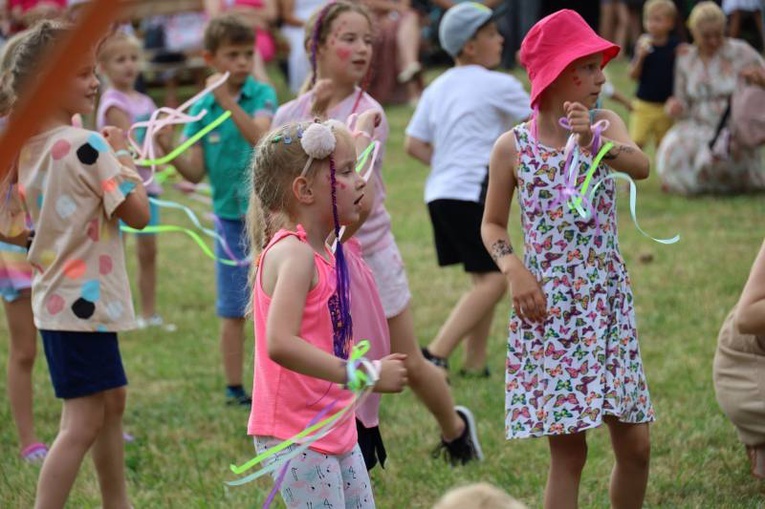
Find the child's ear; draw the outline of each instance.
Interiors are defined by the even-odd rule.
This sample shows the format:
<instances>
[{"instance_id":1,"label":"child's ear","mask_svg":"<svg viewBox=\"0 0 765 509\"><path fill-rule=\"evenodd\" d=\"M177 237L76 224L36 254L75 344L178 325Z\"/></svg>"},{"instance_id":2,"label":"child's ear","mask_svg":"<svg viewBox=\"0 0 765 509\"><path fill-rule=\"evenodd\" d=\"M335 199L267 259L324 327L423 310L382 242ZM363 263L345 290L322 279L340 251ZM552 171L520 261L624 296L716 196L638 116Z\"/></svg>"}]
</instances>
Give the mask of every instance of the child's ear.
<instances>
[{"instance_id":1,"label":"child's ear","mask_svg":"<svg viewBox=\"0 0 765 509\"><path fill-rule=\"evenodd\" d=\"M206 49L202 51L202 56L206 65L211 68L213 62L214 54L214 53Z\"/></svg>"},{"instance_id":2,"label":"child's ear","mask_svg":"<svg viewBox=\"0 0 765 509\"><path fill-rule=\"evenodd\" d=\"M303 176L300 176L293 180L292 189L293 194L299 203L308 204L313 203L315 196L312 188L307 178Z\"/></svg>"}]
</instances>

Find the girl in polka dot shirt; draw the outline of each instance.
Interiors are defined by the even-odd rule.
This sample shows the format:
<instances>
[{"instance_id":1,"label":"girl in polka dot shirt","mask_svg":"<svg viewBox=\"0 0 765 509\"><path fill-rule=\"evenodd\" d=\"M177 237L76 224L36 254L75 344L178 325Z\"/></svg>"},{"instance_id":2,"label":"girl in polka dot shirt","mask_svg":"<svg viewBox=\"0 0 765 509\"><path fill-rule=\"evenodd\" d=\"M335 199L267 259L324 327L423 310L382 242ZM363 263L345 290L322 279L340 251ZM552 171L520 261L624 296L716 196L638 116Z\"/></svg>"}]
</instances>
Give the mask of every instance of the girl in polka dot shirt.
<instances>
[{"instance_id":1,"label":"girl in polka dot shirt","mask_svg":"<svg viewBox=\"0 0 765 509\"><path fill-rule=\"evenodd\" d=\"M132 227L142 229L149 220L148 198L127 150L125 134L117 128L105 128L101 134L70 125L74 114L88 115L93 112L98 85L95 75L95 54L93 50L76 70L74 76L60 85L64 90L63 97L42 122L40 130L26 142L18 153L17 184L2 192L6 198L0 207L0 234L27 241L28 259L34 269L31 297L36 326L40 330L54 391L64 401L60 429L41 469L36 493L38 507L64 507L85 453L91 450L105 506L129 507L125 481L122 424L127 382L119 352L117 332L135 327L135 320L119 231L119 218ZM16 49L10 72L9 94L17 95L38 77L43 54L59 42L69 29L45 21L33 28ZM31 216L35 234L23 230L24 210Z\"/></svg>"}]
</instances>

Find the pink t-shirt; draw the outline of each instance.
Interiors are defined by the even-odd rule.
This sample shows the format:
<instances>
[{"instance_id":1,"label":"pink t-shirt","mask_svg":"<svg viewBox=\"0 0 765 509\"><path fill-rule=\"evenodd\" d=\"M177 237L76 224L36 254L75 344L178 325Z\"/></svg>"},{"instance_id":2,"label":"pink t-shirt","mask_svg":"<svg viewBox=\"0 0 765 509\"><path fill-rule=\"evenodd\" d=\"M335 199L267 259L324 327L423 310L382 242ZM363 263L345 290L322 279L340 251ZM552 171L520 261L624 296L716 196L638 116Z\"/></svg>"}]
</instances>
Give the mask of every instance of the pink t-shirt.
<instances>
[{"instance_id":1,"label":"pink t-shirt","mask_svg":"<svg viewBox=\"0 0 765 509\"><path fill-rule=\"evenodd\" d=\"M21 7L22 12L26 12L35 7L39 4L51 4L62 9L67 6L67 0L9 0L7 5L10 10L16 7Z\"/></svg>"},{"instance_id":2,"label":"pink t-shirt","mask_svg":"<svg viewBox=\"0 0 765 509\"><path fill-rule=\"evenodd\" d=\"M262 262L273 245L289 236L294 236L306 243L306 233L299 225L296 232L281 230L274 236L262 253L255 282L253 312L255 327L255 352L252 408L248 424L248 434L256 436L270 436L285 440L304 430L323 408L335 401L335 408L323 417L328 418L352 403L354 395L336 384L300 374L283 367L269 358L266 336L266 325L271 299L262 289ZM300 337L314 346L333 354L333 328L328 304L336 289L334 259L327 249L330 262L317 253L314 257L319 282L307 294L300 331ZM325 454L338 455L350 452L358 441L353 412L341 419L329 433L311 445L311 449Z\"/></svg>"},{"instance_id":3,"label":"pink t-shirt","mask_svg":"<svg viewBox=\"0 0 765 509\"><path fill-rule=\"evenodd\" d=\"M103 92L100 99L96 117L96 127L100 130L107 125L106 114L109 109L114 107L123 111L129 116L131 124L148 120L157 107L154 101L147 95L136 92L128 94L110 87ZM148 195L157 196L162 193L162 188L153 180L145 187ZM139 167L138 171L143 181L147 182L151 176L151 169ZM145 132L144 128L134 133L137 141L143 143Z\"/></svg>"},{"instance_id":4,"label":"pink t-shirt","mask_svg":"<svg viewBox=\"0 0 765 509\"><path fill-rule=\"evenodd\" d=\"M361 245L355 237L346 241L343 245L346 262L350 275L351 314L353 321L354 337L360 340L364 339L370 341L370 349L365 356L371 360L378 360L390 354L390 337L387 321L373 273L362 257ZM357 410L356 415L366 428L374 427L379 425L379 409L381 394L377 393L371 393Z\"/></svg>"},{"instance_id":5,"label":"pink t-shirt","mask_svg":"<svg viewBox=\"0 0 765 509\"><path fill-rule=\"evenodd\" d=\"M391 227L391 219L385 207L386 191L382 176L382 166L387 138L389 133L389 126L382 106L366 93L363 93L355 112L358 114L374 108L382 113L382 123L375 131L374 139L380 142L380 151L373 169L373 176L377 190L370 215L355 235L361 243L365 255L371 254L387 247L394 242ZM277 111L272 123L272 127L278 127L290 122L311 120L313 117L310 112L313 99L313 93L309 92L281 106ZM328 111L328 117L334 119L345 122L352 113L360 89L357 88L355 92Z\"/></svg>"}]
</instances>

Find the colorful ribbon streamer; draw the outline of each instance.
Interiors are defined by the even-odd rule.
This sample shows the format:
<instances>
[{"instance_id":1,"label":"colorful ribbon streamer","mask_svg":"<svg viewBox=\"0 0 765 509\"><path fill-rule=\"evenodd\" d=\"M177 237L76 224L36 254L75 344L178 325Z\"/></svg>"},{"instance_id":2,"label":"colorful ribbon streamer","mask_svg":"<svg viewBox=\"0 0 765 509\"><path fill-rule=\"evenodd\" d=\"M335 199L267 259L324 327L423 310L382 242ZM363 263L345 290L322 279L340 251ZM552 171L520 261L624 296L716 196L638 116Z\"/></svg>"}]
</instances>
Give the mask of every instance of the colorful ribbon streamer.
<instances>
[{"instance_id":1,"label":"colorful ribbon streamer","mask_svg":"<svg viewBox=\"0 0 765 509\"><path fill-rule=\"evenodd\" d=\"M558 198L552 204L556 206L565 200L569 207L574 210L584 219L594 218L597 228L599 228L598 216L593 204L594 195L600 186L608 179L619 180L626 180L630 186L630 212L633 223L639 232L646 237L656 242L667 245L676 243L681 239L679 234L667 239L661 239L653 237L645 232L640 226L637 217L636 209L637 205L637 188L635 182L628 174L620 172L614 172L597 181L588 193L588 190L595 172L603 158L614 145L609 141L600 148L601 132L605 131L609 125L608 120L601 120L592 125L593 136L592 146L594 151L599 151L587 171L586 176L581 188L577 189L577 185L579 160L580 154L577 141L577 135L571 134L568 139L564 152L564 174L567 178L566 184L560 191ZM559 122L563 127L570 129L567 119L562 117Z\"/></svg>"},{"instance_id":2,"label":"colorful ribbon streamer","mask_svg":"<svg viewBox=\"0 0 765 509\"><path fill-rule=\"evenodd\" d=\"M125 225L121 225L121 230L130 233L157 233L180 232L189 235L201 248L204 253L209 257L226 265L233 266L244 266L249 265L251 258L240 259L235 256L226 239L215 231L211 229L204 227L196 215L190 208L175 202L160 200L156 198L150 197L149 202L163 208L175 209L183 211L189 218L196 228L200 230L208 236L218 241L229 258L218 258L198 233L185 227L170 225L164 225L148 226L141 230L134 229ZM218 220L216 216L213 220Z\"/></svg>"}]
</instances>

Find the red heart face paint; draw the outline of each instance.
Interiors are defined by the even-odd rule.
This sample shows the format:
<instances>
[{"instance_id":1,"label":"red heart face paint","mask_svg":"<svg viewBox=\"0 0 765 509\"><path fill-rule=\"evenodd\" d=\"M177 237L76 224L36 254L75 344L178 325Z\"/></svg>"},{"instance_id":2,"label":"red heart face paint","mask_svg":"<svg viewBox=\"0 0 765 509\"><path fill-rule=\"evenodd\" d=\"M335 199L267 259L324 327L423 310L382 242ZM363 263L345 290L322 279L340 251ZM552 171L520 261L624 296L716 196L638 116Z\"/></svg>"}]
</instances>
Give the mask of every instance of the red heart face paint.
<instances>
[{"instance_id":1,"label":"red heart face paint","mask_svg":"<svg viewBox=\"0 0 765 509\"><path fill-rule=\"evenodd\" d=\"M575 86L579 87L582 85L582 81L578 75L577 69L573 69L572 72L572 80Z\"/></svg>"}]
</instances>

